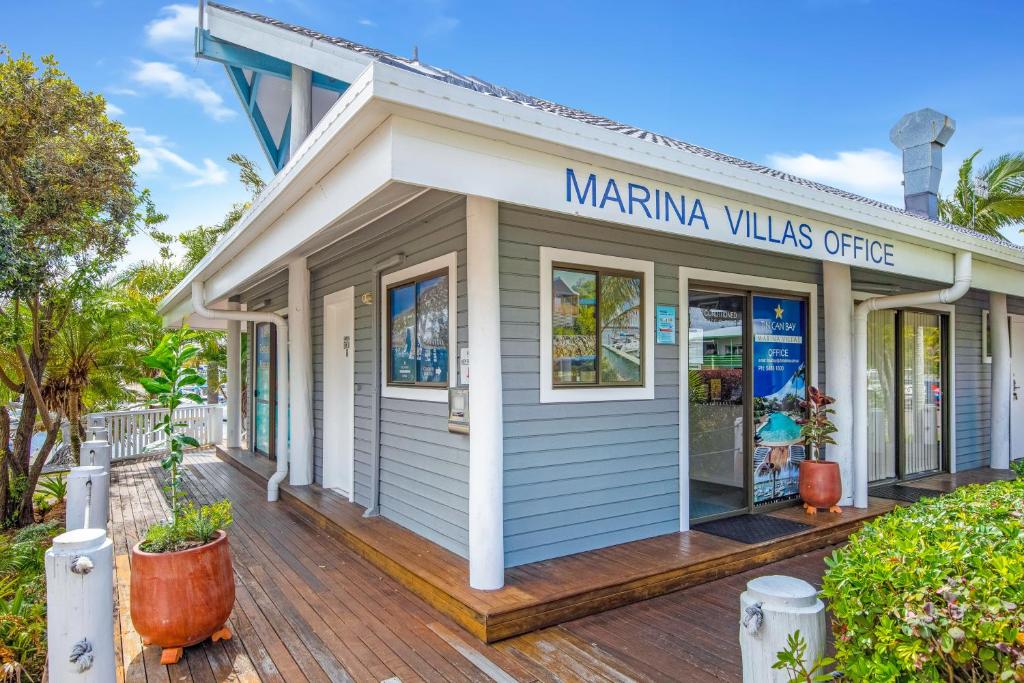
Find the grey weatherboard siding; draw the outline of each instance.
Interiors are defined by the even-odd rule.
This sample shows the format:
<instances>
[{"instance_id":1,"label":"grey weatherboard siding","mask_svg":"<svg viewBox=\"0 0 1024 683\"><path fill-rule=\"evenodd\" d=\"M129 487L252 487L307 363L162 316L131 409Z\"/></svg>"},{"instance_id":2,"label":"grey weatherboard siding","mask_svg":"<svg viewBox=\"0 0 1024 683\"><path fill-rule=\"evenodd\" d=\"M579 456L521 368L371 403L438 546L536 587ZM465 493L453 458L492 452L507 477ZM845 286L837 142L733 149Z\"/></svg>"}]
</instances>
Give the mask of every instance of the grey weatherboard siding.
<instances>
[{"instance_id":1,"label":"grey weatherboard siding","mask_svg":"<svg viewBox=\"0 0 1024 683\"><path fill-rule=\"evenodd\" d=\"M316 483L322 483L324 415L323 338L323 297L353 285L355 294L355 482L355 502L366 507L370 502L372 342L370 306L361 303L359 295L372 290L372 265L400 251L407 257L400 269L454 251L458 253L458 274L456 284L458 317L457 332L459 346L466 345L466 262L465 199L435 192L309 257L313 367L314 466ZM382 397L381 411L380 514L464 557L468 552L468 437L447 431L447 404Z\"/></svg>"},{"instance_id":2,"label":"grey weatherboard siding","mask_svg":"<svg viewBox=\"0 0 1024 683\"><path fill-rule=\"evenodd\" d=\"M679 345L655 345L655 396L654 400L545 404L539 403L539 246L546 246L646 260L655 262L655 305L678 305L678 266L684 266L821 284L820 262L766 254L723 245L502 205L499 216L504 436L504 523L506 567L678 531L679 476L678 457ZM818 336L819 382L823 380L823 313L819 286ZM685 316L679 316L678 329L685 334ZM648 325L653 324L653 312L648 312Z\"/></svg>"}]
</instances>

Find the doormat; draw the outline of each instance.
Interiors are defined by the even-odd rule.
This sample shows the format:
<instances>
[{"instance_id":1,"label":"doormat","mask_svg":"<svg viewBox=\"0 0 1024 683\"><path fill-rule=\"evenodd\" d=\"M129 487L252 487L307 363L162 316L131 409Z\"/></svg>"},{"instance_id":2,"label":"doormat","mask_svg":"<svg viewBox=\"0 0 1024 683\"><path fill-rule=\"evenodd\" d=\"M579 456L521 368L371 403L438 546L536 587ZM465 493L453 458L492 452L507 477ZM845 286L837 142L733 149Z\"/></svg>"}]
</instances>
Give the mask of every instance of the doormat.
<instances>
[{"instance_id":1,"label":"doormat","mask_svg":"<svg viewBox=\"0 0 1024 683\"><path fill-rule=\"evenodd\" d=\"M913 503L918 501L924 497L936 497L941 495L946 492L915 487L899 484L884 484L869 489L869 496L902 502Z\"/></svg>"},{"instance_id":2,"label":"doormat","mask_svg":"<svg viewBox=\"0 0 1024 683\"><path fill-rule=\"evenodd\" d=\"M738 516L696 524L691 529L745 543L753 544L793 534L812 529L810 525L764 514L747 514Z\"/></svg>"}]
</instances>

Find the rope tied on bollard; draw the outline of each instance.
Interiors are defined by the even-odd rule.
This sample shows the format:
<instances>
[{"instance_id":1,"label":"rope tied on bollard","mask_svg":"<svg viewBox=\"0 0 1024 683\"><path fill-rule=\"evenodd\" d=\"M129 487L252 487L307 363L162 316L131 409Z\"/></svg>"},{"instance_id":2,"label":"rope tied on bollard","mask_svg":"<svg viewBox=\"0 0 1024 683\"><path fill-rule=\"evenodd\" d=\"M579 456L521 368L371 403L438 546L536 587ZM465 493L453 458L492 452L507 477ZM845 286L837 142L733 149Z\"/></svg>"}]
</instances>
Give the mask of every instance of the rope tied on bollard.
<instances>
[{"instance_id":1,"label":"rope tied on bollard","mask_svg":"<svg viewBox=\"0 0 1024 683\"><path fill-rule=\"evenodd\" d=\"M83 638L74 645L69 660L73 664L77 664L79 673L83 673L92 667L94 659L93 648L87 639Z\"/></svg>"},{"instance_id":2,"label":"rope tied on bollard","mask_svg":"<svg viewBox=\"0 0 1024 683\"><path fill-rule=\"evenodd\" d=\"M84 555L80 555L75 557L71 564L71 569L72 573L82 576L89 574L94 567L94 564L88 556Z\"/></svg>"},{"instance_id":3,"label":"rope tied on bollard","mask_svg":"<svg viewBox=\"0 0 1024 683\"><path fill-rule=\"evenodd\" d=\"M763 602L758 602L747 607L744 612L744 617L742 621L743 627L752 635L757 633L760 629L764 619L764 615L762 610Z\"/></svg>"}]
</instances>

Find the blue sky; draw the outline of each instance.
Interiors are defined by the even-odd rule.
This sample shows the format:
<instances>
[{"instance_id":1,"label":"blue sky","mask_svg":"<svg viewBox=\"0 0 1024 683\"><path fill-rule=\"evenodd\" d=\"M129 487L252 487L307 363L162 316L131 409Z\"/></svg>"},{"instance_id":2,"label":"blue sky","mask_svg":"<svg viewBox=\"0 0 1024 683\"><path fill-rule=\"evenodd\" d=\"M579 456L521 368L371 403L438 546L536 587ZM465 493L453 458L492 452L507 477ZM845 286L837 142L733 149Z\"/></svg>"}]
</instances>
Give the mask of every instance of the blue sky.
<instances>
[{"instance_id":1,"label":"blue sky","mask_svg":"<svg viewBox=\"0 0 1024 683\"><path fill-rule=\"evenodd\" d=\"M408 56L417 45L421 60L457 71L901 205L900 161L888 138L889 128L903 113L930 105L957 120L957 131L946 150L943 188L948 192L958 162L981 146L984 159L1024 148L1024 54L1019 50L1024 2L875 2L855 0L803 0L771 2L462 2L451 0L225 0L230 4ZM191 35L196 4L115 0L56 0L10 3L4 7L0 43L35 56L52 52L78 84L107 96L111 113L129 128L143 157L137 170L141 185L151 188L159 209L169 214L168 230L175 231L220 220L231 203L245 198L226 156L238 151L267 165L220 65L194 60ZM133 242L131 258L152 257L156 248L142 236Z\"/></svg>"}]
</instances>

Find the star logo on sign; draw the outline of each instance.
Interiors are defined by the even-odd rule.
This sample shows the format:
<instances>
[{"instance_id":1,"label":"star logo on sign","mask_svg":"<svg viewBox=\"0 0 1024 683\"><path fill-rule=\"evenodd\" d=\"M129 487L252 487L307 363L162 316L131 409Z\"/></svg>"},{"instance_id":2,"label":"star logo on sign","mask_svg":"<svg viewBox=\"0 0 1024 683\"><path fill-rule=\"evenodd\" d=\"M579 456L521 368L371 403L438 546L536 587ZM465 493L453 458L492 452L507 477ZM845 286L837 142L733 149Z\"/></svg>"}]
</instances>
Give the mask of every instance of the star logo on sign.
<instances>
[{"instance_id":1,"label":"star logo on sign","mask_svg":"<svg viewBox=\"0 0 1024 683\"><path fill-rule=\"evenodd\" d=\"M774 310L776 319L782 319L784 310L780 302Z\"/></svg>"}]
</instances>

